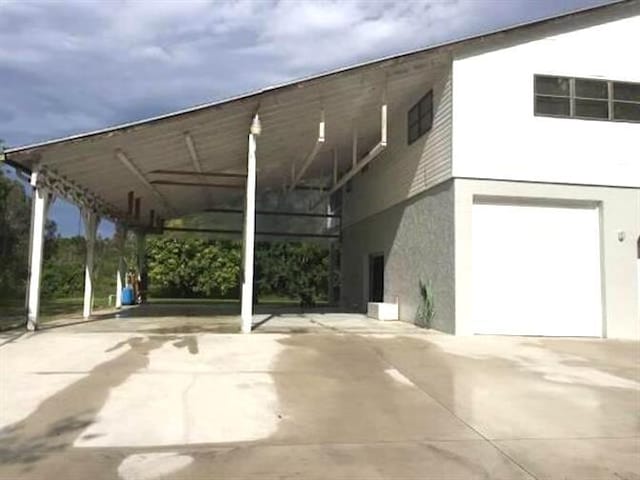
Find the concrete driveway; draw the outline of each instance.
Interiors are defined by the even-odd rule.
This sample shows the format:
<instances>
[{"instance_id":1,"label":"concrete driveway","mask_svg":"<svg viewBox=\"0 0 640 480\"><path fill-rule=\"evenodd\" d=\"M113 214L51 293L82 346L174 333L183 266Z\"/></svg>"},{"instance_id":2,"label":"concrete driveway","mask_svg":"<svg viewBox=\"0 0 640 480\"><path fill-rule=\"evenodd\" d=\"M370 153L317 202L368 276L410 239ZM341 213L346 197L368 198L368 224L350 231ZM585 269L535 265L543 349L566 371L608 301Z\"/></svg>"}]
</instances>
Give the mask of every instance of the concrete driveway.
<instances>
[{"instance_id":1,"label":"concrete driveway","mask_svg":"<svg viewBox=\"0 0 640 480\"><path fill-rule=\"evenodd\" d=\"M243 479L247 478L478 479L640 479L640 347L639 343L599 340L486 337L456 338L401 326L397 332L371 333L334 328L305 334L268 333L250 336L206 333L172 334L57 329L10 339L0 349L0 478L41 479Z\"/></svg>"}]
</instances>

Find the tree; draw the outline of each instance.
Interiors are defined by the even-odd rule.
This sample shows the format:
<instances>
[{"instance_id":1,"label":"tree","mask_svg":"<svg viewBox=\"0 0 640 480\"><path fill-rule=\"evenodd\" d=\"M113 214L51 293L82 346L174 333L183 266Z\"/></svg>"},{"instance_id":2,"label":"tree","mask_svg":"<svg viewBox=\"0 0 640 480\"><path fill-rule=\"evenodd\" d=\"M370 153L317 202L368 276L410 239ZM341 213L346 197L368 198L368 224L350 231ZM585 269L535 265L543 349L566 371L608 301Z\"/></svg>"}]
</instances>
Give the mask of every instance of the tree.
<instances>
[{"instance_id":1,"label":"tree","mask_svg":"<svg viewBox=\"0 0 640 480\"><path fill-rule=\"evenodd\" d=\"M329 251L327 247L314 243L298 242L267 242L258 244L256 251L256 269L259 273L258 277L259 289L260 294L271 293L299 299L301 306L314 306L319 300L326 299L328 285Z\"/></svg>"},{"instance_id":2,"label":"tree","mask_svg":"<svg viewBox=\"0 0 640 480\"><path fill-rule=\"evenodd\" d=\"M0 297L18 296L25 289L27 274L27 256L30 231L30 200L27 196L21 183L17 180L8 178L3 170L0 170L0 262L2 266L0 270Z\"/></svg>"},{"instance_id":3,"label":"tree","mask_svg":"<svg viewBox=\"0 0 640 480\"><path fill-rule=\"evenodd\" d=\"M232 295L237 296L239 286L240 260L241 253L237 243L226 241L209 241L197 238L186 238L158 237L149 239L147 246L147 258L150 283L153 292L157 295L183 298L192 296L199 297L212 297L225 298Z\"/></svg>"}]
</instances>

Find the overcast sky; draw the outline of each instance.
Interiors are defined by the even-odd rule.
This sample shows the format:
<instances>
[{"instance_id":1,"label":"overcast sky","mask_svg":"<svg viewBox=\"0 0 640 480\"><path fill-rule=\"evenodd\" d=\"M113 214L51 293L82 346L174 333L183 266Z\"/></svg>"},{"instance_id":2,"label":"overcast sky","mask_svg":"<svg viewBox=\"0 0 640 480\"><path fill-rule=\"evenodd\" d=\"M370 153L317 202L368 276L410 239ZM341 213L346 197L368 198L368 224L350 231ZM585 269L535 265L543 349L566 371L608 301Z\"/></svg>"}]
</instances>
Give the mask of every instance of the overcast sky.
<instances>
[{"instance_id":1,"label":"overcast sky","mask_svg":"<svg viewBox=\"0 0 640 480\"><path fill-rule=\"evenodd\" d=\"M381 0L332 2L322 1L215 1L211 0L143 1L106 0L58 1L0 0L0 137L10 147L141 119L351 64L599 4L609 3L605 0L439 0L390 2ZM58 201L51 214L64 235L78 234L78 210Z\"/></svg>"}]
</instances>

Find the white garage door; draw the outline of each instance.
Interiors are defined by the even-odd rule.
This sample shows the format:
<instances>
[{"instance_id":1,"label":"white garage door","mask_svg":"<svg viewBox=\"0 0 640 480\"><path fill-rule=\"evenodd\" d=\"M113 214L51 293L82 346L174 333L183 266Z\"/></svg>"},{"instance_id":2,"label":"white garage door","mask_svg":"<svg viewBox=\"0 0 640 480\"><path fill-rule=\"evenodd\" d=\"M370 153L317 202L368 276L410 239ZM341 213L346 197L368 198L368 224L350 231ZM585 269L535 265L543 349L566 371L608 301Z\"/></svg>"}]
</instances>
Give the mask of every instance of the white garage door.
<instances>
[{"instance_id":1,"label":"white garage door","mask_svg":"<svg viewBox=\"0 0 640 480\"><path fill-rule=\"evenodd\" d=\"M472 236L473 320L476 333L493 334L566 336L602 336L602 320L599 221L598 208L579 208L531 205L515 205L475 203L472 214Z\"/></svg>"}]
</instances>

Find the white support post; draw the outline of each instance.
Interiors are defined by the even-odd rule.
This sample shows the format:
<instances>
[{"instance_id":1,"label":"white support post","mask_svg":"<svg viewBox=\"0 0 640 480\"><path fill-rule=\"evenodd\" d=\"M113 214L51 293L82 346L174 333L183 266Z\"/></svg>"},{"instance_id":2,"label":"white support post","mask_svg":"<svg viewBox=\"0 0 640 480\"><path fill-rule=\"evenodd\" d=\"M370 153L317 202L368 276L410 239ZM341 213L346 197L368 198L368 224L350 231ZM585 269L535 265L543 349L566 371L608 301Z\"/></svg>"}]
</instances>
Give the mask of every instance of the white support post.
<instances>
[{"instance_id":1,"label":"white support post","mask_svg":"<svg viewBox=\"0 0 640 480\"><path fill-rule=\"evenodd\" d=\"M124 249L126 242L127 232L126 227L119 225L117 229L117 236L118 262L116 274L116 288L115 305L116 309L120 309L122 306L122 289L124 288L125 282L126 267L124 257Z\"/></svg>"},{"instance_id":2,"label":"white support post","mask_svg":"<svg viewBox=\"0 0 640 480\"><path fill-rule=\"evenodd\" d=\"M138 231L136 234L137 258L138 275L140 280L139 287L141 291L140 295L141 303L145 303L148 285L146 254L146 236L144 232Z\"/></svg>"},{"instance_id":3,"label":"white support post","mask_svg":"<svg viewBox=\"0 0 640 480\"><path fill-rule=\"evenodd\" d=\"M289 192L293 191L303 177L310 166L321 149L325 141L325 114L323 109L320 115L320 120L318 128L318 136L313 148L303 162L299 170L296 173L295 162L292 167L292 183L289 188Z\"/></svg>"},{"instance_id":4,"label":"white support post","mask_svg":"<svg viewBox=\"0 0 640 480\"><path fill-rule=\"evenodd\" d=\"M86 252L85 275L84 291L83 316L86 319L91 316L93 306L94 282L93 274L94 268L94 263L95 243L99 219L94 211L85 209L82 213L84 221L86 242Z\"/></svg>"},{"instance_id":5,"label":"white support post","mask_svg":"<svg viewBox=\"0 0 640 480\"><path fill-rule=\"evenodd\" d=\"M50 195L44 187L38 185L38 172L33 172L31 178L31 184L34 188L33 193L33 199L31 225L31 237L29 257L29 267L30 265L27 300L27 329L30 331L35 331L38 325L40 302L40 291L43 261L44 242L47 212Z\"/></svg>"},{"instance_id":6,"label":"white support post","mask_svg":"<svg viewBox=\"0 0 640 480\"><path fill-rule=\"evenodd\" d=\"M333 187L329 189L328 193L312 206L311 210L315 209L324 201L341 188L352 178L382 152L386 149L388 141L387 108L387 103L381 105L380 115L381 127L380 140L361 160L357 161L357 132L355 128L354 129L352 152L353 165L351 169L343 175Z\"/></svg>"},{"instance_id":7,"label":"white support post","mask_svg":"<svg viewBox=\"0 0 640 480\"><path fill-rule=\"evenodd\" d=\"M256 138L261 132L260 122L257 113L252 123L248 140L247 175L246 189L244 237L243 248L244 253L243 258L243 280L241 297L241 328L243 333L250 333L252 328L253 306L254 257L255 237L255 205L256 183Z\"/></svg>"}]
</instances>

